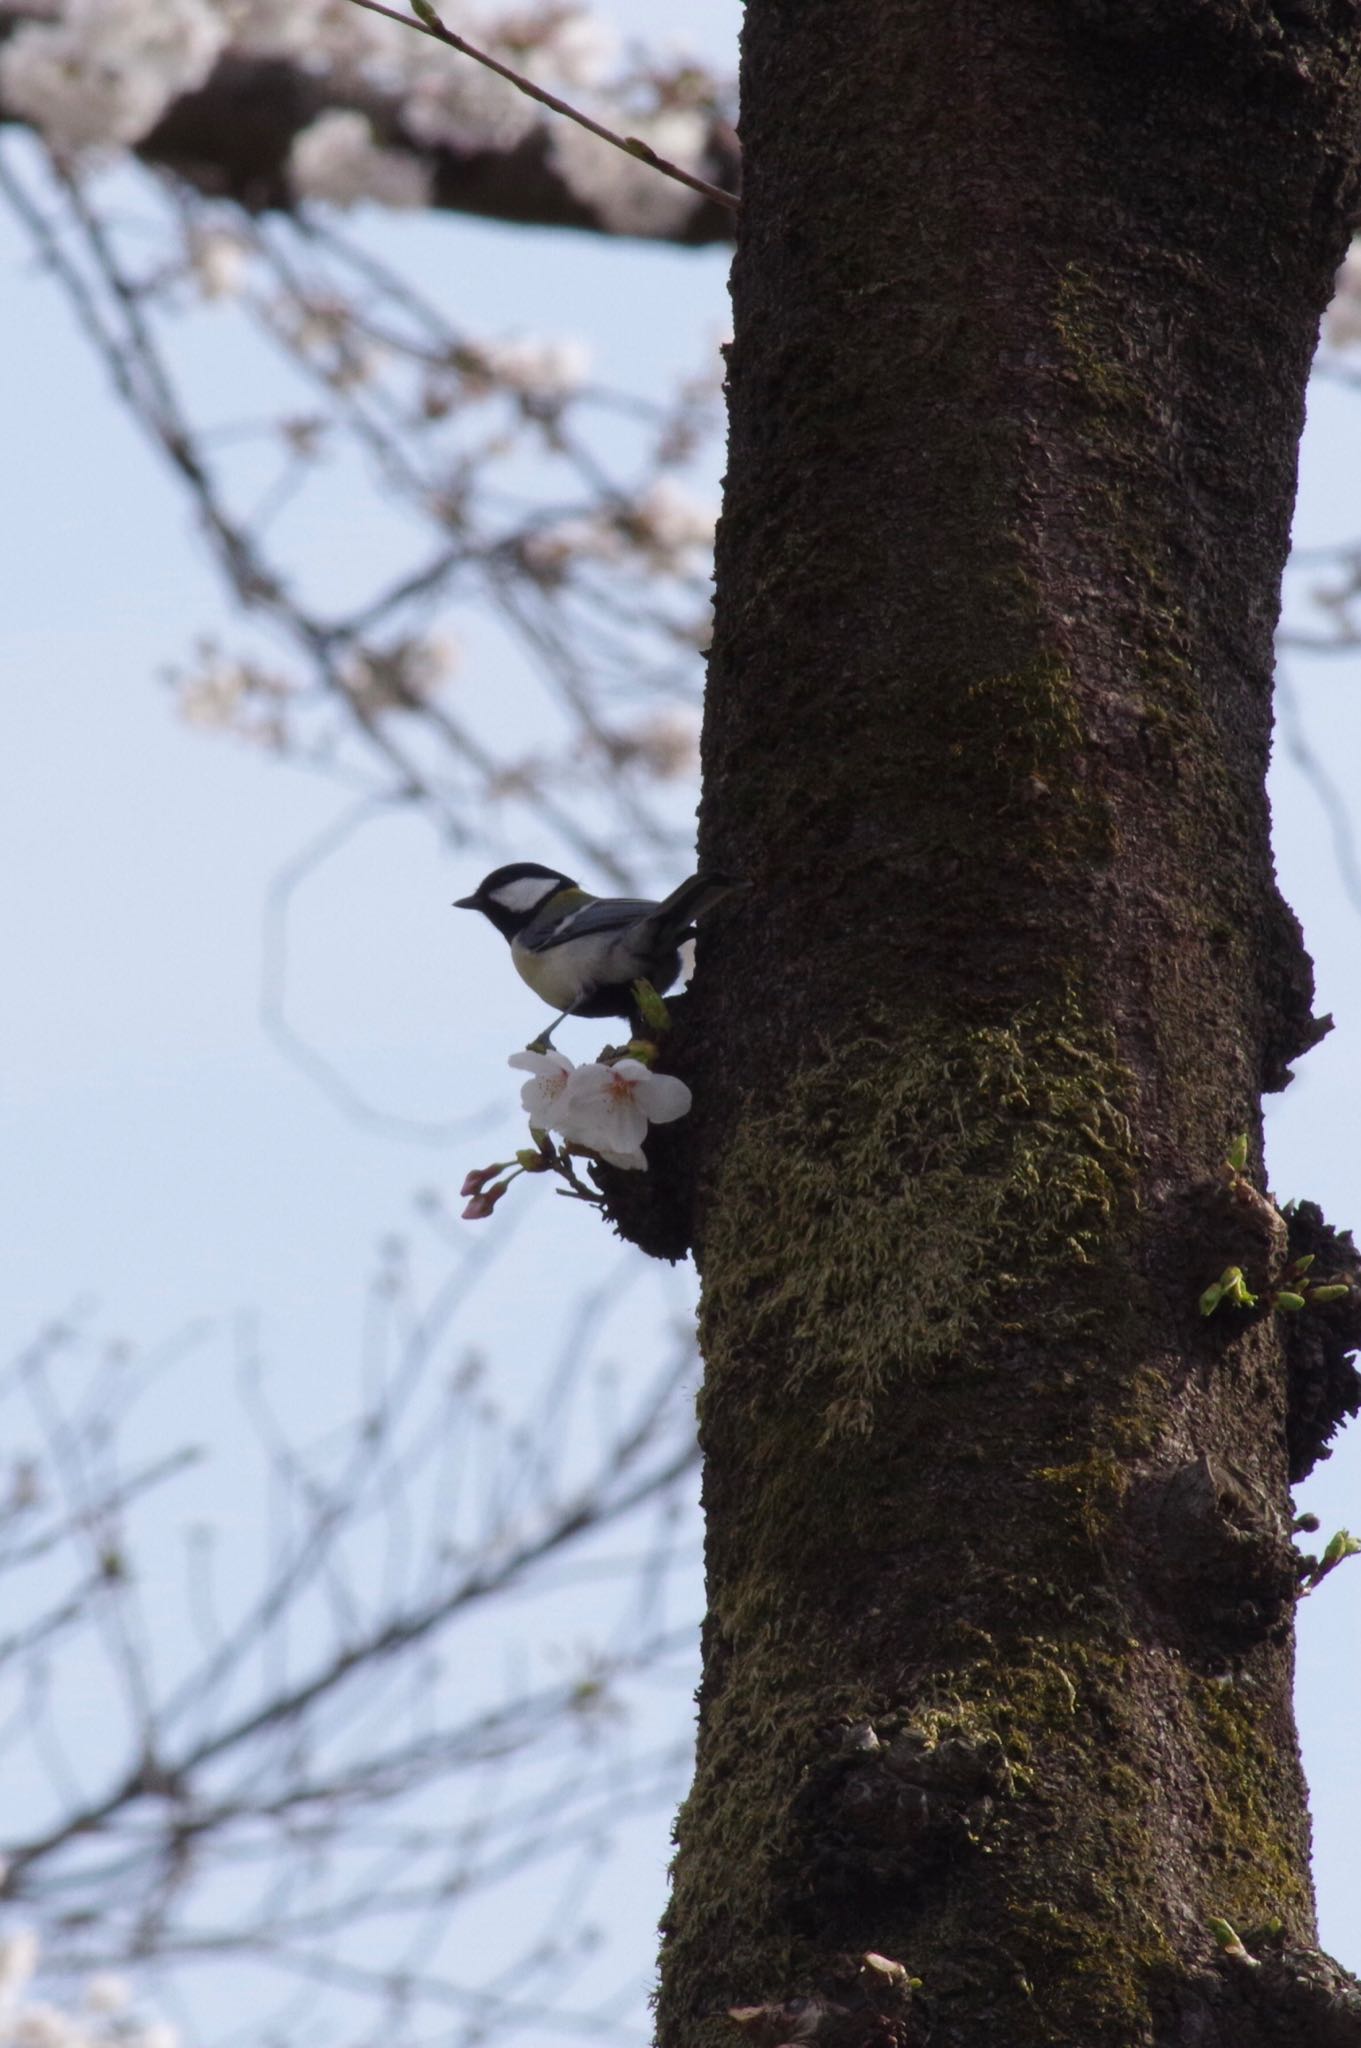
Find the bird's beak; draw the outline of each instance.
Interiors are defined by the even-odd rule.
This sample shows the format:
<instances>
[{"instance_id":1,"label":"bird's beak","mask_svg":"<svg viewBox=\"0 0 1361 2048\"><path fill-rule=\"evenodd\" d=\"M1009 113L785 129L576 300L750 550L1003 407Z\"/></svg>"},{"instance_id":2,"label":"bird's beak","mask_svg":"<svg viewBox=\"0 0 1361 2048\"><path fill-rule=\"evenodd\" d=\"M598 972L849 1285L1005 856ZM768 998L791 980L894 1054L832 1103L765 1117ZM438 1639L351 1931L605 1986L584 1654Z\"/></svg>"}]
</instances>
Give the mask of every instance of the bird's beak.
<instances>
[{"instance_id":1,"label":"bird's beak","mask_svg":"<svg viewBox=\"0 0 1361 2048\"><path fill-rule=\"evenodd\" d=\"M461 908L476 909L481 908L475 897L469 897L461 899L455 899L452 906Z\"/></svg>"}]
</instances>

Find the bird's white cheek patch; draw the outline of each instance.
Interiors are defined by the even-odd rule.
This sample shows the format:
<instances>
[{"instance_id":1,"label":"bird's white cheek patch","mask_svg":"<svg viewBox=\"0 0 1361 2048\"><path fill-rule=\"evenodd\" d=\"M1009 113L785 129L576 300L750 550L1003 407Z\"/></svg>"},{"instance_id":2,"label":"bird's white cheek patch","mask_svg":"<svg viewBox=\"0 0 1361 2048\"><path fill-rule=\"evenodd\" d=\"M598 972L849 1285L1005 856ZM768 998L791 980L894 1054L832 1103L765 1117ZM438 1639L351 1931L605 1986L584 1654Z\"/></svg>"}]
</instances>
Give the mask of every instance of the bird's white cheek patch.
<instances>
[{"instance_id":1,"label":"bird's white cheek patch","mask_svg":"<svg viewBox=\"0 0 1361 2048\"><path fill-rule=\"evenodd\" d=\"M514 914L530 912L562 886L556 879L542 877L523 877L505 884L491 892L491 900Z\"/></svg>"}]
</instances>

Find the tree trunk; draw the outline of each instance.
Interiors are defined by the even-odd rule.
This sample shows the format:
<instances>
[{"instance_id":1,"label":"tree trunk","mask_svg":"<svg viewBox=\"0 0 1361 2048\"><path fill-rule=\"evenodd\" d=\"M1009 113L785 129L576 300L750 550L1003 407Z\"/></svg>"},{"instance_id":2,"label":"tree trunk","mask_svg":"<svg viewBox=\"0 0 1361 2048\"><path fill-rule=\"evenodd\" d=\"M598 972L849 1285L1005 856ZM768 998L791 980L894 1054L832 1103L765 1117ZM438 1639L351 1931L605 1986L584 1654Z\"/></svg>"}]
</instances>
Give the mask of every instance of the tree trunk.
<instances>
[{"instance_id":1,"label":"tree trunk","mask_svg":"<svg viewBox=\"0 0 1361 2048\"><path fill-rule=\"evenodd\" d=\"M1283 1220L1260 1196L1259 1097L1312 1040L1309 966L1273 881L1265 794L1273 639L1307 369L1354 193L1358 7L1215 0L747 0L743 69L744 208L735 276L731 444L705 748L702 858L755 886L708 940L686 1044L697 1067L695 1240L703 1281L709 1597L697 1783L682 1815L659 2010L663 2048L815 2040L842 2048L1361 2042L1343 1976L1315 1955L1307 1817L1290 1702L1296 1559L1290 1539L1287 1428L1297 1475L1312 1454L1289 1407L1284 1311L1197 1307L1202 1289L1233 1264L1267 1297L1290 1261ZM1261 1966L1215 1945L1214 1918L1248 1936ZM1252 1133L1247 1180L1222 1165L1241 1131Z\"/></svg>"}]
</instances>

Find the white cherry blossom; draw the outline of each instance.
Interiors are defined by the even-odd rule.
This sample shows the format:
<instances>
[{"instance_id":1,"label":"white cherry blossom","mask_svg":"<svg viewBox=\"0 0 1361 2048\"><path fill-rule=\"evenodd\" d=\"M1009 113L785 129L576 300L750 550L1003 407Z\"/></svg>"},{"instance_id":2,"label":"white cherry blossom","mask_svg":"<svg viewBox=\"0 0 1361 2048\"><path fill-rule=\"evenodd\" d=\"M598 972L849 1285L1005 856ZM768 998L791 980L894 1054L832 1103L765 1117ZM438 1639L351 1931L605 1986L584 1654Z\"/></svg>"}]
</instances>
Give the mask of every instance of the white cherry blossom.
<instances>
[{"instance_id":1,"label":"white cherry blossom","mask_svg":"<svg viewBox=\"0 0 1361 2048\"><path fill-rule=\"evenodd\" d=\"M445 66L426 57L403 105L403 121L413 136L426 145L464 150L509 150L522 141L543 118L536 104L494 73L459 56Z\"/></svg>"},{"instance_id":2,"label":"white cherry blossom","mask_svg":"<svg viewBox=\"0 0 1361 2048\"><path fill-rule=\"evenodd\" d=\"M521 1088L521 1104L537 1128L558 1129L557 1114L570 1080L577 1069L567 1056L553 1049L543 1053L526 1050L510 1056L508 1063L512 1068L527 1071L532 1077Z\"/></svg>"},{"instance_id":3,"label":"white cherry blossom","mask_svg":"<svg viewBox=\"0 0 1361 2048\"><path fill-rule=\"evenodd\" d=\"M0 51L0 95L9 111L38 126L55 148L72 152L130 144L147 134L173 99L204 84L227 40L226 18L206 0L71 0L59 21L21 24Z\"/></svg>"},{"instance_id":4,"label":"white cherry blossom","mask_svg":"<svg viewBox=\"0 0 1361 2048\"><path fill-rule=\"evenodd\" d=\"M549 160L578 199L594 209L604 227L617 234L664 235L679 229L700 202L695 193L569 121L558 121L546 127ZM702 170L709 130L705 117L693 109L677 108L629 123L631 132L665 158L691 170Z\"/></svg>"},{"instance_id":5,"label":"white cherry blossom","mask_svg":"<svg viewBox=\"0 0 1361 2048\"><path fill-rule=\"evenodd\" d=\"M691 1090L675 1076L655 1074L637 1059L625 1058L609 1065L595 1062L577 1067L569 1078L560 1100L555 1105L551 1127L566 1139L614 1165L632 1170L643 1170L647 1165L641 1148L650 1123L667 1123L685 1114L692 1105Z\"/></svg>"},{"instance_id":6,"label":"white cherry blossom","mask_svg":"<svg viewBox=\"0 0 1361 2048\"><path fill-rule=\"evenodd\" d=\"M430 172L418 158L406 151L383 148L375 142L367 117L354 110L332 110L322 115L295 138L289 158L289 179L299 197L323 201L346 209L367 200L395 209L418 209L430 204Z\"/></svg>"}]
</instances>

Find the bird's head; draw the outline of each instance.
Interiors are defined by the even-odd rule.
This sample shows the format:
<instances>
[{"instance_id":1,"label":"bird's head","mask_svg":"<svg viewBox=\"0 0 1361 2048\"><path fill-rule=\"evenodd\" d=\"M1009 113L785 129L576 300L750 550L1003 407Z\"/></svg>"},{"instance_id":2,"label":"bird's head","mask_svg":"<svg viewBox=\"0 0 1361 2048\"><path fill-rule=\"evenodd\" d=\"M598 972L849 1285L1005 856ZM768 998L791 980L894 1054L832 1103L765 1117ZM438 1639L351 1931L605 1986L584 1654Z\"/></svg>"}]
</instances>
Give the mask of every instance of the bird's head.
<instances>
[{"instance_id":1,"label":"bird's head","mask_svg":"<svg viewBox=\"0 0 1361 2048\"><path fill-rule=\"evenodd\" d=\"M455 906L479 911L510 941L522 929L542 904L560 891L577 889L578 884L560 872L539 864L522 862L503 866L488 874L472 894L456 901Z\"/></svg>"}]
</instances>

